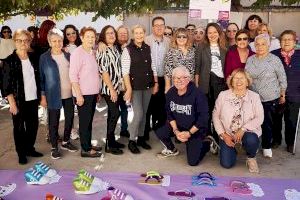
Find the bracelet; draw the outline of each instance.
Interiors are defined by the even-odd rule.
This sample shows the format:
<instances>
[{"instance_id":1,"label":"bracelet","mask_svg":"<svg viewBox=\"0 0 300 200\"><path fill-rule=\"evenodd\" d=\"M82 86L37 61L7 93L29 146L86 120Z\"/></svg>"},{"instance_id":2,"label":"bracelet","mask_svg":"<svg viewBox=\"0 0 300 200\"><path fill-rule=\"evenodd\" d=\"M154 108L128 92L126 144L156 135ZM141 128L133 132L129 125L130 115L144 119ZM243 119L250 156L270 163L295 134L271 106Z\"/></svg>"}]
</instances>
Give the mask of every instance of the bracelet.
<instances>
[{"instance_id":1,"label":"bracelet","mask_svg":"<svg viewBox=\"0 0 300 200\"><path fill-rule=\"evenodd\" d=\"M188 131L191 136L193 134L189 129Z\"/></svg>"},{"instance_id":2,"label":"bracelet","mask_svg":"<svg viewBox=\"0 0 300 200\"><path fill-rule=\"evenodd\" d=\"M172 133L176 134L176 131L178 131L178 129L176 129L172 131L174 132Z\"/></svg>"}]
</instances>

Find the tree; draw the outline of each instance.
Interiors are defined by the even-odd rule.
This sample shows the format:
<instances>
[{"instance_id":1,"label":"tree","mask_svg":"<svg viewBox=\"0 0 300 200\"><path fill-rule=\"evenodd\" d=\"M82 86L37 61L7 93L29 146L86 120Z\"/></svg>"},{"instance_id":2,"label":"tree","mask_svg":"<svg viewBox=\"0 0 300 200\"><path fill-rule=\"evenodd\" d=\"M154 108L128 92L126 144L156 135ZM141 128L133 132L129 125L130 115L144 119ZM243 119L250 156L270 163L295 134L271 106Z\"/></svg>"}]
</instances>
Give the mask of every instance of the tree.
<instances>
[{"instance_id":1,"label":"tree","mask_svg":"<svg viewBox=\"0 0 300 200\"><path fill-rule=\"evenodd\" d=\"M0 19L4 20L12 16L21 15L19 14L28 15L44 15L48 16L53 15L57 18L61 18L65 15L75 14L79 12L96 12L94 19L95 21L100 16L106 18L112 15L129 14L135 13L139 14L143 13L150 13L156 10L171 9L169 8L178 9L184 9L188 8L189 0L83 0L16 0L0 0ZM262 8L267 5L270 5L273 0L257 0L255 4L256 8ZM300 2L300 0L278 0L284 5L291 5ZM232 0L234 8L240 7L239 0Z\"/></svg>"}]
</instances>

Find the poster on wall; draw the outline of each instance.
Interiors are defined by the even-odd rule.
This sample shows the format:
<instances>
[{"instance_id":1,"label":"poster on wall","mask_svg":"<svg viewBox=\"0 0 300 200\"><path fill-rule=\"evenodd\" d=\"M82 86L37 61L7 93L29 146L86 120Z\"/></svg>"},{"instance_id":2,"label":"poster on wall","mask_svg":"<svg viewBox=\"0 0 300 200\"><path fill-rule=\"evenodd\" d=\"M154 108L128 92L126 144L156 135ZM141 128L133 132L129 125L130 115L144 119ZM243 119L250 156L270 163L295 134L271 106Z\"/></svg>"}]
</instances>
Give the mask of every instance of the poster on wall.
<instances>
[{"instance_id":1,"label":"poster on wall","mask_svg":"<svg viewBox=\"0 0 300 200\"><path fill-rule=\"evenodd\" d=\"M231 4L231 0L190 0L189 9L189 18L194 19L211 19L223 21L227 21L229 20Z\"/></svg>"}]
</instances>

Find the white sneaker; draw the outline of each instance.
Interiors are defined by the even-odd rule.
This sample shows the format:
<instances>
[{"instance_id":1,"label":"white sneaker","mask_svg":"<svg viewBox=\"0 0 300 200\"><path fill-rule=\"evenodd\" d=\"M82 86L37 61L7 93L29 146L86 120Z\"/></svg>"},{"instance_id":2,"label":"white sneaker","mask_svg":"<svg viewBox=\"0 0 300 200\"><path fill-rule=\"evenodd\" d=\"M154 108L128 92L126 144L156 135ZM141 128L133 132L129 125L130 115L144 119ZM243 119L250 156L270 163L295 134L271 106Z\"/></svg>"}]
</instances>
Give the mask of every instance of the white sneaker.
<instances>
[{"instance_id":1,"label":"white sneaker","mask_svg":"<svg viewBox=\"0 0 300 200\"><path fill-rule=\"evenodd\" d=\"M173 151L166 148L164 149L159 153L158 152L157 157L162 158L170 157L173 156L177 156L179 153L179 151L175 148Z\"/></svg>"},{"instance_id":2,"label":"white sneaker","mask_svg":"<svg viewBox=\"0 0 300 200\"><path fill-rule=\"evenodd\" d=\"M79 138L78 130L74 128L71 130L71 133L70 138L73 140L75 140Z\"/></svg>"},{"instance_id":3,"label":"white sneaker","mask_svg":"<svg viewBox=\"0 0 300 200\"><path fill-rule=\"evenodd\" d=\"M272 150L270 149L263 149L263 156L265 157L272 158Z\"/></svg>"}]
</instances>

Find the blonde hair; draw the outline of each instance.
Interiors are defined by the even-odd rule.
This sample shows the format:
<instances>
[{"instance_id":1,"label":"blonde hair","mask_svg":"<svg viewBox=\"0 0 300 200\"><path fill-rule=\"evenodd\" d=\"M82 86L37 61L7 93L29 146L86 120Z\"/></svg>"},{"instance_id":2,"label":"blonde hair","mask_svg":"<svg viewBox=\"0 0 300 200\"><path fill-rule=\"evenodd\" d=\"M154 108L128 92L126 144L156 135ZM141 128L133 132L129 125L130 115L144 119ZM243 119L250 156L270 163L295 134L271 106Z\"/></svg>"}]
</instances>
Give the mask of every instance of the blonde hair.
<instances>
[{"instance_id":1,"label":"blonde hair","mask_svg":"<svg viewBox=\"0 0 300 200\"><path fill-rule=\"evenodd\" d=\"M178 28L173 35L171 39L170 47L175 48L173 49L177 49L178 48L177 41L177 36L181 33L186 35L187 39L186 48L188 49L192 47L192 43L189 39L187 30L184 28Z\"/></svg>"},{"instance_id":2,"label":"blonde hair","mask_svg":"<svg viewBox=\"0 0 300 200\"><path fill-rule=\"evenodd\" d=\"M136 29L141 28L144 32L145 34L146 32L146 30L144 26L139 24L133 26L131 31L132 33L133 34Z\"/></svg>"},{"instance_id":3,"label":"blonde hair","mask_svg":"<svg viewBox=\"0 0 300 200\"><path fill-rule=\"evenodd\" d=\"M233 70L231 74L228 77L226 82L228 87L232 89L233 88L232 83L234 76L239 73L243 74L247 80L248 84L247 87L249 87L252 83L252 79L249 73L244 70L246 69L240 68Z\"/></svg>"},{"instance_id":4,"label":"blonde hair","mask_svg":"<svg viewBox=\"0 0 300 200\"><path fill-rule=\"evenodd\" d=\"M268 24L263 22L264 23L260 23L258 26L257 31L259 31L265 26L267 28L268 34L271 38L273 33L271 28Z\"/></svg>"},{"instance_id":5,"label":"blonde hair","mask_svg":"<svg viewBox=\"0 0 300 200\"><path fill-rule=\"evenodd\" d=\"M26 30L22 29L17 29L14 33L12 37L13 40L16 41L16 38L21 35L26 35L28 40L29 40L31 43L32 39L30 32Z\"/></svg>"}]
</instances>

